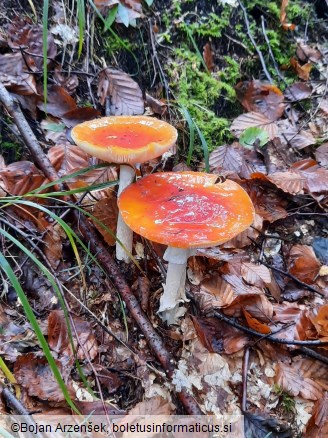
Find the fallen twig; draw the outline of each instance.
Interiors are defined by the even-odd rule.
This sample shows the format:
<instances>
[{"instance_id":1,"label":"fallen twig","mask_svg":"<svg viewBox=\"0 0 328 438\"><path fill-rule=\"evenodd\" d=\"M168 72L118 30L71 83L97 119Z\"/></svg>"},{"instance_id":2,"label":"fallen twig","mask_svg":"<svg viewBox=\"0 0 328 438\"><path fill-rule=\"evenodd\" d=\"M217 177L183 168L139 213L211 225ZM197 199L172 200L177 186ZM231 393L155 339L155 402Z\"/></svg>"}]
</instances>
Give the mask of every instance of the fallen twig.
<instances>
[{"instance_id":1,"label":"fallen twig","mask_svg":"<svg viewBox=\"0 0 328 438\"><path fill-rule=\"evenodd\" d=\"M278 329L277 332L273 332L270 334L264 335L254 330L244 326L235 321L235 320L224 315L220 312L216 310L216 311L211 312L215 317L238 329L239 329L250 335L262 338L258 340L268 340L275 343L291 345L310 346L314 346L318 347L328 345L328 341L313 340L307 341L282 339L272 336L281 331L281 329Z\"/></svg>"},{"instance_id":2,"label":"fallen twig","mask_svg":"<svg viewBox=\"0 0 328 438\"><path fill-rule=\"evenodd\" d=\"M79 228L85 240L89 241L92 252L97 253L97 257L109 276L125 302L128 309L143 333L148 343L170 379L174 376L175 369L173 358L167 350L161 338L154 329L150 322L142 311L138 302L116 264L107 249L94 230L92 225L87 221L85 217L80 215L78 211L72 210ZM0 84L0 100L14 120L20 132L31 155L46 177L53 181L60 179L48 158L44 153L19 106L18 102L13 99L1 82ZM177 395L187 412L192 415L200 415L202 413L198 405L192 396L188 394L185 390L181 390Z\"/></svg>"}]
</instances>

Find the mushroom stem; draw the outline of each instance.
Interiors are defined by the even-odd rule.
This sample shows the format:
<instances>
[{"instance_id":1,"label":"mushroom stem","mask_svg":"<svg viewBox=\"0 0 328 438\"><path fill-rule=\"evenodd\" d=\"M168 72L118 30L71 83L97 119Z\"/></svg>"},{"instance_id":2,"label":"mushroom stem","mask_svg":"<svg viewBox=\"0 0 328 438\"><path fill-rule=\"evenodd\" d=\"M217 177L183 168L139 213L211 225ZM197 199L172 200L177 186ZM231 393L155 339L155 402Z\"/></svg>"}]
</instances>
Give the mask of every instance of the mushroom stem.
<instances>
[{"instance_id":1,"label":"mushroom stem","mask_svg":"<svg viewBox=\"0 0 328 438\"><path fill-rule=\"evenodd\" d=\"M117 225L117 229L116 236L118 240L116 243L116 258L127 263L131 260L127 252L132 253L133 232L125 223L122 218L120 213L119 213ZM118 191L118 198L122 191L133 182L135 176L135 172L133 167L126 165L120 165L120 179Z\"/></svg>"},{"instance_id":2,"label":"mushroom stem","mask_svg":"<svg viewBox=\"0 0 328 438\"><path fill-rule=\"evenodd\" d=\"M179 307L179 303L189 301L186 296L185 292L186 270L187 261L190 255L194 254L193 250L180 248L168 247L164 255L164 260L169 261L167 272L166 284L164 286L164 292L160 300L160 305L158 313L163 321L167 322L168 325L176 323L178 318L184 315L186 308L184 307Z\"/></svg>"}]
</instances>

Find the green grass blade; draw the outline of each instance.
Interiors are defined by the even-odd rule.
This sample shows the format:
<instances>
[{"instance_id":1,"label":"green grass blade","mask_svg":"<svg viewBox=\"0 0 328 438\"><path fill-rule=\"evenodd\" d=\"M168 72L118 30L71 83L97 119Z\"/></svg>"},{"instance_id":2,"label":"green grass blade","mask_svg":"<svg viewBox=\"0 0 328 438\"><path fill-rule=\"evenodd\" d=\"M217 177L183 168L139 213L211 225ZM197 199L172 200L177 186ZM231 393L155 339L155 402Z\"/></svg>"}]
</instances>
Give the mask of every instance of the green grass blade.
<instances>
[{"instance_id":1,"label":"green grass blade","mask_svg":"<svg viewBox=\"0 0 328 438\"><path fill-rule=\"evenodd\" d=\"M80 57L82 52L83 46L84 37L85 23L85 5L84 0L77 0L77 9L78 17L79 37L78 55L78 59Z\"/></svg>"},{"instance_id":2,"label":"green grass blade","mask_svg":"<svg viewBox=\"0 0 328 438\"><path fill-rule=\"evenodd\" d=\"M4 272L8 278L15 290L17 294L24 309L26 315L40 343L42 349L46 357L50 367L55 377L67 403L72 409L72 410L78 414L80 413L72 400L69 395L68 390L63 380L56 363L51 353L50 349L46 340L39 326L38 322L36 318L25 294L14 272L6 259L0 251L0 267ZM1 233L5 230L0 230Z\"/></svg>"},{"instance_id":3,"label":"green grass blade","mask_svg":"<svg viewBox=\"0 0 328 438\"><path fill-rule=\"evenodd\" d=\"M190 114L185 106L181 104L178 105L180 105L180 109L184 116L187 122L189 130L189 144L187 160L187 165L189 166L191 162L192 156L194 149L195 131L194 122L190 115Z\"/></svg>"},{"instance_id":4,"label":"green grass blade","mask_svg":"<svg viewBox=\"0 0 328 438\"><path fill-rule=\"evenodd\" d=\"M196 123L194 122L195 127L197 131L199 138L200 138L203 150L205 165L205 170L206 172L210 172L209 159L209 154L208 145L206 140L202 132Z\"/></svg>"},{"instance_id":5,"label":"green grass blade","mask_svg":"<svg viewBox=\"0 0 328 438\"><path fill-rule=\"evenodd\" d=\"M207 73L209 73L207 66L202 55L199 50L195 40L190 29L189 28L187 24L185 27L184 27L191 42L196 52L198 58L201 63L204 67Z\"/></svg>"},{"instance_id":6,"label":"green grass blade","mask_svg":"<svg viewBox=\"0 0 328 438\"><path fill-rule=\"evenodd\" d=\"M47 65L48 60L47 55L48 57L48 26L49 4L49 0L44 0L43 5L42 28L43 26L43 86L44 100L45 108L46 110L47 96L47 84L48 80L47 76L48 72L48 63Z\"/></svg>"},{"instance_id":7,"label":"green grass blade","mask_svg":"<svg viewBox=\"0 0 328 438\"><path fill-rule=\"evenodd\" d=\"M106 19L105 20L105 25L104 30L106 31L110 29L113 23L114 22L117 15L118 9L118 4L116 5L114 5L110 10Z\"/></svg>"}]
</instances>

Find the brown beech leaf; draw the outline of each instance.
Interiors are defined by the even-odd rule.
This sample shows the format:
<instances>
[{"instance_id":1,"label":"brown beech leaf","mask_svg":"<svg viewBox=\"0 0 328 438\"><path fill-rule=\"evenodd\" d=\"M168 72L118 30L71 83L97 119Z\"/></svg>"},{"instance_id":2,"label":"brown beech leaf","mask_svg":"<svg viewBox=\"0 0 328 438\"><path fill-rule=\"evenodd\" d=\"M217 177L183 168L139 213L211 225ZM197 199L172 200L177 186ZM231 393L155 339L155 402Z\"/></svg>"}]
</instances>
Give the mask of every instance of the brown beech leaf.
<instances>
[{"instance_id":1,"label":"brown beech leaf","mask_svg":"<svg viewBox=\"0 0 328 438\"><path fill-rule=\"evenodd\" d=\"M282 197L279 196L276 192L269 188L264 185L260 184L258 180L254 179L254 180L249 181L245 187L247 191L251 198L255 208L256 213L262 217L263 219L268 221L271 223L288 216L287 212L284 208L285 203Z\"/></svg>"},{"instance_id":2,"label":"brown beech leaf","mask_svg":"<svg viewBox=\"0 0 328 438\"><path fill-rule=\"evenodd\" d=\"M279 188L285 192L295 195L296 194L304 194L304 188L306 180L304 176L298 173L294 172L290 172L286 171L287 172L279 172L273 173L269 175L265 175L260 173L255 173L250 176L256 179L261 179L265 181L269 181Z\"/></svg>"},{"instance_id":3,"label":"brown beech leaf","mask_svg":"<svg viewBox=\"0 0 328 438\"><path fill-rule=\"evenodd\" d=\"M317 331L320 336L328 336L328 304L324 304L317 309L317 311L316 315L311 318L311 320Z\"/></svg>"},{"instance_id":4,"label":"brown beech leaf","mask_svg":"<svg viewBox=\"0 0 328 438\"><path fill-rule=\"evenodd\" d=\"M0 168L0 177L3 183L2 185L4 189L13 195L19 196L31 191L39 187L47 182L42 172L32 163L28 161L19 161L11 164L7 166Z\"/></svg>"},{"instance_id":5,"label":"brown beech leaf","mask_svg":"<svg viewBox=\"0 0 328 438\"><path fill-rule=\"evenodd\" d=\"M144 416L153 415L151 416L158 415L162 416L167 415L171 415L173 412L172 408L172 404L160 396L156 396L138 403L129 411L129 415L141 416L140 415ZM122 421L123 423L127 421L123 418Z\"/></svg>"},{"instance_id":6,"label":"brown beech leaf","mask_svg":"<svg viewBox=\"0 0 328 438\"><path fill-rule=\"evenodd\" d=\"M267 324L262 323L255 318L248 312L243 308L242 310L248 325L250 328L258 332L263 334L267 334L271 333L271 330Z\"/></svg>"},{"instance_id":7,"label":"brown beech leaf","mask_svg":"<svg viewBox=\"0 0 328 438\"><path fill-rule=\"evenodd\" d=\"M316 159L321 166L328 168L328 142L324 143L316 149L315 154Z\"/></svg>"},{"instance_id":8,"label":"brown beech leaf","mask_svg":"<svg viewBox=\"0 0 328 438\"><path fill-rule=\"evenodd\" d=\"M213 53L212 48L210 42L206 43L203 49L203 58L207 67L208 71L211 72L214 70L214 65L215 67Z\"/></svg>"},{"instance_id":9,"label":"brown beech leaf","mask_svg":"<svg viewBox=\"0 0 328 438\"><path fill-rule=\"evenodd\" d=\"M253 317L262 322L268 323L272 318L273 313L273 309L272 305L265 295L255 294L243 294L245 295L240 295L235 298L231 305L227 307L223 310L225 314L231 316L238 317L242 316L244 309Z\"/></svg>"},{"instance_id":10,"label":"brown beech leaf","mask_svg":"<svg viewBox=\"0 0 328 438\"><path fill-rule=\"evenodd\" d=\"M230 170L238 174L241 168L242 164L242 157L238 151L231 145L223 145L218 147L211 152L209 156L209 163L212 171L220 172L222 170Z\"/></svg>"},{"instance_id":11,"label":"brown beech leaf","mask_svg":"<svg viewBox=\"0 0 328 438\"><path fill-rule=\"evenodd\" d=\"M21 53L17 52L19 53L0 54L0 80L6 88L8 88L10 91L19 95L33 95L37 94L36 84L34 75L30 74L27 68Z\"/></svg>"},{"instance_id":12,"label":"brown beech leaf","mask_svg":"<svg viewBox=\"0 0 328 438\"><path fill-rule=\"evenodd\" d=\"M293 102L302 100L307 98L311 96L312 92L312 88L309 84L302 82L296 82L286 89L284 94L286 98Z\"/></svg>"},{"instance_id":13,"label":"brown beech leaf","mask_svg":"<svg viewBox=\"0 0 328 438\"><path fill-rule=\"evenodd\" d=\"M85 168L89 167L94 164L97 164L92 157L87 154L78 147L70 144L59 144L49 149L48 156L60 177L71 174ZM102 168L93 169L88 172L69 179L67 183L71 189L78 188L99 183L117 180L117 172L115 166L106 166Z\"/></svg>"},{"instance_id":14,"label":"brown beech leaf","mask_svg":"<svg viewBox=\"0 0 328 438\"><path fill-rule=\"evenodd\" d=\"M291 31L295 30L296 26L294 25L296 24L288 23L287 18L287 14L286 10L289 2L289 0L282 0L281 4L280 15L280 22L283 29L287 31L289 30Z\"/></svg>"},{"instance_id":15,"label":"brown beech leaf","mask_svg":"<svg viewBox=\"0 0 328 438\"><path fill-rule=\"evenodd\" d=\"M236 90L237 97L247 111L253 111L261 114L268 118L271 121L276 120L282 116L284 112L285 106L283 102L284 98L283 93L276 86L257 80L239 82L235 88Z\"/></svg>"},{"instance_id":16,"label":"brown beech leaf","mask_svg":"<svg viewBox=\"0 0 328 438\"><path fill-rule=\"evenodd\" d=\"M147 93L146 94L146 104L154 114L163 115L166 113L167 109L167 104L155 98Z\"/></svg>"},{"instance_id":17,"label":"brown beech leaf","mask_svg":"<svg viewBox=\"0 0 328 438\"><path fill-rule=\"evenodd\" d=\"M290 61L290 64L292 68L301 80L308 81L310 76L310 73L312 69L313 65L310 63L309 62L303 65L299 64L296 58L294 57L292 57Z\"/></svg>"},{"instance_id":18,"label":"brown beech leaf","mask_svg":"<svg viewBox=\"0 0 328 438\"><path fill-rule=\"evenodd\" d=\"M199 302L200 308L205 312L212 308L219 308L229 306L233 302L235 294L232 288L220 275L216 274L201 283L200 292L196 297Z\"/></svg>"},{"instance_id":19,"label":"brown beech leaf","mask_svg":"<svg viewBox=\"0 0 328 438\"><path fill-rule=\"evenodd\" d=\"M305 433L307 438L322 438L328 436L328 392L325 392L323 396L317 400L314 406L311 417L307 424Z\"/></svg>"},{"instance_id":20,"label":"brown beech leaf","mask_svg":"<svg viewBox=\"0 0 328 438\"><path fill-rule=\"evenodd\" d=\"M322 54L319 50L309 46L302 41L299 41L297 45L296 53L299 60L303 62L312 61L310 62L317 63L322 58Z\"/></svg>"},{"instance_id":21,"label":"brown beech leaf","mask_svg":"<svg viewBox=\"0 0 328 438\"><path fill-rule=\"evenodd\" d=\"M268 135L270 140L278 136L278 130L277 125L264 115L260 113L256 112L250 112L241 115L236 118L233 122L230 128L233 134L239 137L244 130L250 127L257 127L261 128L266 131Z\"/></svg>"},{"instance_id":22,"label":"brown beech leaf","mask_svg":"<svg viewBox=\"0 0 328 438\"><path fill-rule=\"evenodd\" d=\"M138 84L127 74L121 71L109 68L106 68L100 72L98 86L98 96L101 105L105 105L106 97L110 98L110 115L139 115L144 113L144 102L142 92Z\"/></svg>"},{"instance_id":23,"label":"brown beech leaf","mask_svg":"<svg viewBox=\"0 0 328 438\"><path fill-rule=\"evenodd\" d=\"M240 350L249 342L249 338L239 330L227 325L221 321L215 318L201 318L191 317L198 337L203 346L208 349L209 352L232 354Z\"/></svg>"},{"instance_id":24,"label":"brown beech leaf","mask_svg":"<svg viewBox=\"0 0 328 438\"><path fill-rule=\"evenodd\" d=\"M15 50L23 50L23 55L25 59L28 52L28 57L32 59L38 70L42 69L43 63L43 29L41 25L35 25L25 18L16 17L7 27L8 39L8 43L11 48ZM56 57L57 49L53 36L48 32L47 39L47 54L48 64Z\"/></svg>"},{"instance_id":25,"label":"brown beech leaf","mask_svg":"<svg viewBox=\"0 0 328 438\"><path fill-rule=\"evenodd\" d=\"M266 266L262 265L257 265L253 263L243 262L241 264L241 274L243 278L248 284L253 285L259 287L263 287L271 282L271 274L269 270Z\"/></svg>"},{"instance_id":26,"label":"brown beech leaf","mask_svg":"<svg viewBox=\"0 0 328 438\"><path fill-rule=\"evenodd\" d=\"M303 340L316 338L316 331L311 321L310 317L311 317L309 309L298 309L298 313L295 309L293 316L293 311L288 307L285 311L281 309L281 310L273 316L273 321L283 321L284 323L293 322L291 326L281 332L278 332L275 336L280 339L297 340ZM277 312L277 306L279 305L274 305L275 312ZM291 318L289 322L287 318ZM286 304L284 304L284 305L291 306Z\"/></svg>"},{"instance_id":27,"label":"brown beech leaf","mask_svg":"<svg viewBox=\"0 0 328 438\"><path fill-rule=\"evenodd\" d=\"M14 366L14 374L16 379L19 384L26 388L28 395L38 397L39 399L57 402L61 402L65 400L62 390L61 390L45 357L36 357L33 352L18 356ZM70 397L75 399L75 393L69 380L70 368L67 364L64 366L56 359L56 364L66 384Z\"/></svg>"},{"instance_id":28,"label":"brown beech leaf","mask_svg":"<svg viewBox=\"0 0 328 438\"><path fill-rule=\"evenodd\" d=\"M63 87L69 94L73 94L78 86L79 85L79 81L77 76L73 74L68 76L62 72L60 67L56 67L54 71L54 78L58 86Z\"/></svg>"},{"instance_id":29,"label":"brown beech leaf","mask_svg":"<svg viewBox=\"0 0 328 438\"><path fill-rule=\"evenodd\" d=\"M301 281L307 284L313 284L315 280L318 275L321 265L314 252L312 246L300 245L294 245L291 250L289 254L289 273L294 276Z\"/></svg>"},{"instance_id":30,"label":"brown beech leaf","mask_svg":"<svg viewBox=\"0 0 328 438\"><path fill-rule=\"evenodd\" d=\"M97 219L109 229L111 233L105 229L97 222L93 220L94 224L98 230L102 235L104 239L109 246L115 245L116 241L115 237L116 233L116 229L118 213L117 199L113 192L108 192L107 196L101 199L94 204L93 216Z\"/></svg>"},{"instance_id":31,"label":"brown beech leaf","mask_svg":"<svg viewBox=\"0 0 328 438\"><path fill-rule=\"evenodd\" d=\"M284 390L293 396L299 396L304 398L308 400L317 400L321 398L323 394L323 390L321 385L314 380L308 377L304 377L304 376L300 371L298 364L293 364L289 365L285 363L278 362L276 366L276 370L275 383L281 387Z\"/></svg>"},{"instance_id":32,"label":"brown beech leaf","mask_svg":"<svg viewBox=\"0 0 328 438\"><path fill-rule=\"evenodd\" d=\"M59 310L54 310L49 314L48 321L48 342L51 349L55 351L60 355L68 358L72 357L73 353L69 338L65 316L63 311ZM80 318L74 317L73 319L75 330L72 330L75 349L76 349L78 359L83 360L87 359L92 361L98 355L98 345L94 335L93 335L90 323L82 320ZM78 341L76 338L77 335Z\"/></svg>"},{"instance_id":33,"label":"brown beech leaf","mask_svg":"<svg viewBox=\"0 0 328 438\"><path fill-rule=\"evenodd\" d=\"M67 127L70 128L82 122L94 119L100 115L100 111L97 110L91 107L77 107L73 109L66 112L60 117Z\"/></svg>"},{"instance_id":34,"label":"brown beech leaf","mask_svg":"<svg viewBox=\"0 0 328 438\"><path fill-rule=\"evenodd\" d=\"M263 226L263 218L255 212L255 218L251 227L250 227L230 240L221 245L222 248L237 248L241 249L245 247L249 246L251 239L255 240L258 237Z\"/></svg>"},{"instance_id":35,"label":"brown beech leaf","mask_svg":"<svg viewBox=\"0 0 328 438\"><path fill-rule=\"evenodd\" d=\"M49 85L47 89L47 102L45 106L44 102L42 97L37 106L41 110L56 117L60 118L69 111L76 109L77 106L75 101L68 93L64 88L58 85Z\"/></svg>"}]
</instances>

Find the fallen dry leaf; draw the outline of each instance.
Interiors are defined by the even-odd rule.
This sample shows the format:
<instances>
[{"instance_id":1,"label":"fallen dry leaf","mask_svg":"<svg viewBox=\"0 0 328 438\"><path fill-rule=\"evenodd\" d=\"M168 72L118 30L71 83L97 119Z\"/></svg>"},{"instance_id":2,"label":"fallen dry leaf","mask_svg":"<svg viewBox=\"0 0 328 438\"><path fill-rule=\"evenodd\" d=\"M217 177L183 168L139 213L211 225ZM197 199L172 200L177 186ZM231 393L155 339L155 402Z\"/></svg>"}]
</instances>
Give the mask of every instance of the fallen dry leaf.
<instances>
[{"instance_id":1,"label":"fallen dry leaf","mask_svg":"<svg viewBox=\"0 0 328 438\"><path fill-rule=\"evenodd\" d=\"M309 62L303 65L299 64L296 58L294 57L292 57L290 61L290 64L292 68L301 80L308 81L310 76L310 73L312 69L313 65L310 63Z\"/></svg>"},{"instance_id":2,"label":"fallen dry leaf","mask_svg":"<svg viewBox=\"0 0 328 438\"><path fill-rule=\"evenodd\" d=\"M325 392L323 396L318 400L316 402L313 409L311 418L310 419L306 426L306 438L322 438L328 436L328 392Z\"/></svg>"},{"instance_id":3,"label":"fallen dry leaf","mask_svg":"<svg viewBox=\"0 0 328 438\"><path fill-rule=\"evenodd\" d=\"M321 306L320 306L315 316L312 317L311 320L317 331L319 336L328 336L328 305L326 304Z\"/></svg>"},{"instance_id":4,"label":"fallen dry leaf","mask_svg":"<svg viewBox=\"0 0 328 438\"><path fill-rule=\"evenodd\" d=\"M285 93L284 93L286 98L293 102L299 101L307 98L311 96L312 92L312 88L309 84L302 82L297 82L286 88Z\"/></svg>"},{"instance_id":5,"label":"fallen dry leaf","mask_svg":"<svg viewBox=\"0 0 328 438\"><path fill-rule=\"evenodd\" d=\"M0 168L0 177L3 183L2 185L5 190L11 194L17 196L22 195L40 187L42 185L46 183L47 181L42 172L32 163L28 161L19 161L11 164L7 166Z\"/></svg>"},{"instance_id":6,"label":"fallen dry leaf","mask_svg":"<svg viewBox=\"0 0 328 438\"><path fill-rule=\"evenodd\" d=\"M261 114L266 117L271 121L277 120L279 118L283 115L285 107L284 102L284 94L276 86L257 80L253 80L251 81L239 82L235 88L236 90L237 97L246 110L250 112L252 111Z\"/></svg>"},{"instance_id":7,"label":"fallen dry leaf","mask_svg":"<svg viewBox=\"0 0 328 438\"><path fill-rule=\"evenodd\" d=\"M322 55L320 51L304 43L304 41L298 41L296 52L298 59L302 61L303 62L312 61L310 62L317 63L322 57Z\"/></svg>"},{"instance_id":8,"label":"fallen dry leaf","mask_svg":"<svg viewBox=\"0 0 328 438\"><path fill-rule=\"evenodd\" d=\"M45 235L43 239L44 245L44 253L52 267L52 268L57 269L62 257L62 244L63 238L65 234L62 229L57 223L57 225L49 224L46 231Z\"/></svg>"},{"instance_id":9,"label":"fallen dry leaf","mask_svg":"<svg viewBox=\"0 0 328 438\"><path fill-rule=\"evenodd\" d=\"M236 118L233 122L230 128L233 134L239 137L244 130L250 127L257 127L261 128L266 131L268 135L270 140L274 139L278 134L278 130L277 126L274 122L264 115L260 113L256 112L250 112L241 115Z\"/></svg>"},{"instance_id":10,"label":"fallen dry leaf","mask_svg":"<svg viewBox=\"0 0 328 438\"><path fill-rule=\"evenodd\" d=\"M106 97L110 97L110 115L139 115L144 113L144 102L142 92L138 84L127 74L121 71L109 68L106 68L99 73L98 94L100 104L105 106Z\"/></svg>"},{"instance_id":11,"label":"fallen dry leaf","mask_svg":"<svg viewBox=\"0 0 328 438\"><path fill-rule=\"evenodd\" d=\"M10 91L19 95L36 95L37 93L36 84L34 75L30 74L21 53L17 52L19 53L0 54L0 80L6 88L8 88ZM30 66L31 70L33 70L31 61Z\"/></svg>"},{"instance_id":12,"label":"fallen dry leaf","mask_svg":"<svg viewBox=\"0 0 328 438\"><path fill-rule=\"evenodd\" d=\"M60 310L54 310L49 314L48 321L48 342L51 349L56 352L67 361L67 359L72 358L73 350L70 341L64 312ZM74 316L73 321L75 329L71 328L74 343L74 347L77 353L77 358L81 360L87 359L94 360L98 353L98 345L94 335L93 335L90 323L82 320Z\"/></svg>"},{"instance_id":13,"label":"fallen dry leaf","mask_svg":"<svg viewBox=\"0 0 328 438\"><path fill-rule=\"evenodd\" d=\"M243 308L242 310L248 325L250 328L258 332L263 334L267 334L271 333L271 330L267 324L262 323L255 318L248 312Z\"/></svg>"},{"instance_id":14,"label":"fallen dry leaf","mask_svg":"<svg viewBox=\"0 0 328 438\"><path fill-rule=\"evenodd\" d=\"M107 231L102 225L97 222L93 220L94 223L99 232L101 233L104 239L109 246L112 246L116 244L116 238L115 240L116 233L116 229L118 213L117 199L113 192L107 192L107 196L97 201L92 212L93 216L97 219L112 232Z\"/></svg>"},{"instance_id":15,"label":"fallen dry leaf","mask_svg":"<svg viewBox=\"0 0 328 438\"><path fill-rule=\"evenodd\" d=\"M47 400L57 402L61 402L65 400L64 396L45 357L36 357L33 352L18 356L14 366L14 374L17 382L25 388L30 396L34 396L43 400ZM75 398L75 393L69 380L70 368L68 365L64 366L56 359L56 364L66 384L70 398Z\"/></svg>"},{"instance_id":16,"label":"fallen dry leaf","mask_svg":"<svg viewBox=\"0 0 328 438\"><path fill-rule=\"evenodd\" d=\"M321 265L319 261L316 257L312 247L304 245L294 245L291 249L289 256L289 273L294 276L301 281L307 284L313 284L319 272Z\"/></svg>"},{"instance_id":17,"label":"fallen dry leaf","mask_svg":"<svg viewBox=\"0 0 328 438\"><path fill-rule=\"evenodd\" d=\"M299 396L304 398L308 400L317 400L321 398L323 394L323 389L319 383L312 379L308 377L304 377L300 371L299 366L296 364L287 365L286 363L278 362L276 366L276 370L275 383L287 392L293 396Z\"/></svg>"},{"instance_id":18,"label":"fallen dry leaf","mask_svg":"<svg viewBox=\"0 0 328 438\"><path fill-rule=\"evenodd\" d=\"M215 67L213 53L210 42L206 43L203 49L203 58L207 67L208 71L211 72L214 70L214 65Z\"/></svg>"},{"instance_id":19,"label":"fallen dry leaf","mask_svg":"<svg viewBox=\"0 0 328 438\"><path fill-rule=\"evenodd\" d=\"M281 4L280 15L280 22L283 29L287 31L288 30L292 31L296 28L295 24L289 23L288 24L287 18L287 14L286 10L289 2L289 0L282 0Z\"/></svg>"}]
</instances>

